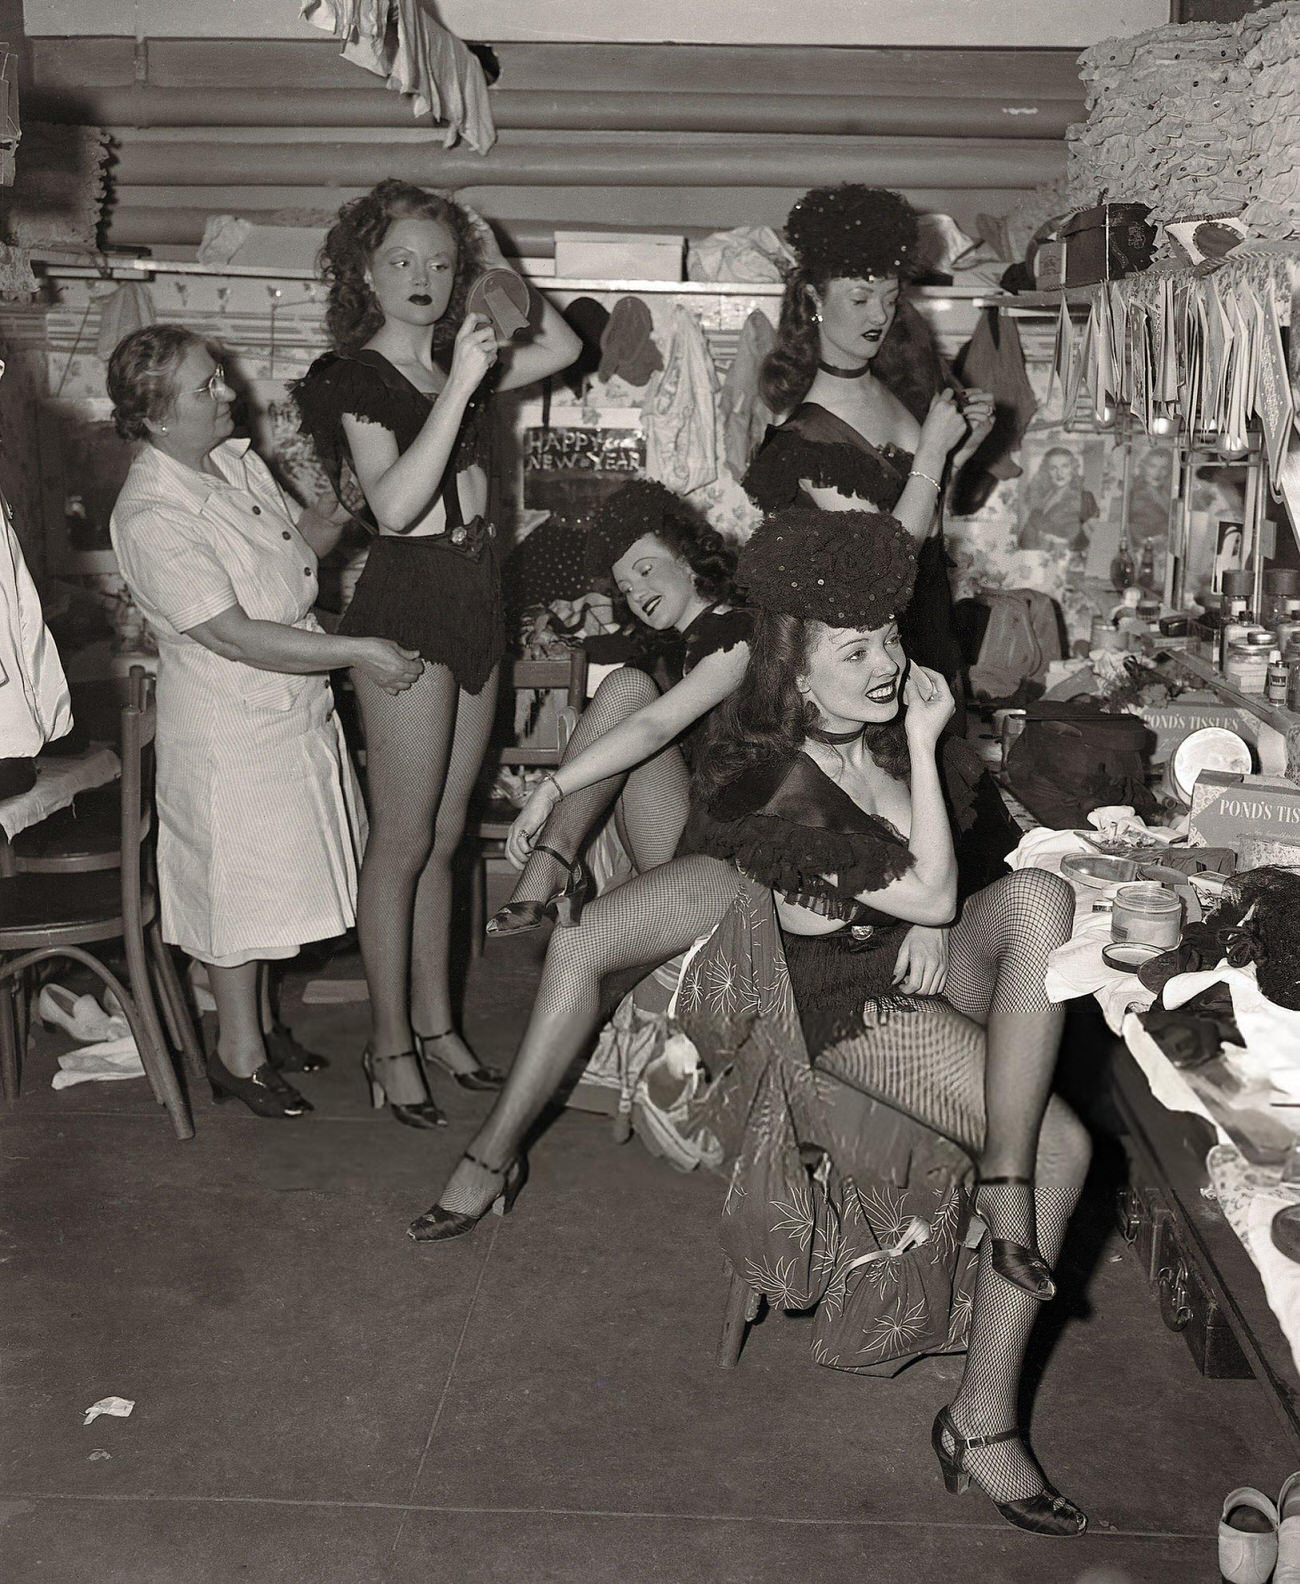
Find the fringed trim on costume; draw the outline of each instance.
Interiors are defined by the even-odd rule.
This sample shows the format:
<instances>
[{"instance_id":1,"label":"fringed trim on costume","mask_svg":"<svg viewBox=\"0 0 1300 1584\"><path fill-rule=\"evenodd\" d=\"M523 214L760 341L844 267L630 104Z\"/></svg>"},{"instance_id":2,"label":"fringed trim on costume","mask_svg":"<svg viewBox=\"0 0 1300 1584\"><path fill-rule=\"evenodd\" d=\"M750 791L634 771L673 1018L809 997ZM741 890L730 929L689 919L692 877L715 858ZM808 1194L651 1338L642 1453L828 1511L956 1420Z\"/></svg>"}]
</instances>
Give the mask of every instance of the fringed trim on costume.
<instances>
[{"instance_id":1,"label":"fringed trim on costume","mask_svg":"<svg viewBox=\"0 0 1300 1584\"><path fill-rule=\"evenodd\" d=\"M687 672L710 654L729 651L740 644L748 644L752 639L754 617L751 611L740 608L722 612L706 612L695 620L685 634L683 669Z\"/></svg>"},{"instance_id":2,"label":"fringed trim on costume","mask_svg":"<svg viewBox=\"0 0 1300 1584\"><path fill-rule=\"evenodd\" d=\"M316 359L304 376L289 385L300 416L300 429L309 439L337 494L344 465L351 461L342 425L344 415L380 425L393 433L401 450L408 448L422 427L434 398L420 392L393 369L351 353L328 352ZM457 473L477 463L487 465L486 401L481 394L469 403L448 468Z\"/></svg>"},{"instance_id":3,"label":"fringed trim on costume","mask_svg":"<svg viewBox=\"0 0 1300 1584\"><path fill-rule=\"evenodd\" d=\"M868 502L885 512L894 506L905 482L910 459L905 452L898 452L903 466L895 466L885 455L874 455L847 441L812 441L800 434L796 422L769 431L768 439L755 457L743 480L743 487L761 510L769 514L798 502L804 480L817 488L830 488Z\"/></svg>"},{"instance_id":4,"label":"fringed trim on costume","mask_svg":"<svg viewBox=\"0 0 1300 1584\"><path fill-rule=\"evenodd\" d=\"M733 861L744 873L798 904L827 917L853 922L863 913L863 905L856 900L858 892L878 890L907 873L915 860L886 821L871 821L880 826L880 834L839 832L800 824L775 816L752 813L728 822L705 813L703 847L711 855Z\"/></svg>"}]
</instances>

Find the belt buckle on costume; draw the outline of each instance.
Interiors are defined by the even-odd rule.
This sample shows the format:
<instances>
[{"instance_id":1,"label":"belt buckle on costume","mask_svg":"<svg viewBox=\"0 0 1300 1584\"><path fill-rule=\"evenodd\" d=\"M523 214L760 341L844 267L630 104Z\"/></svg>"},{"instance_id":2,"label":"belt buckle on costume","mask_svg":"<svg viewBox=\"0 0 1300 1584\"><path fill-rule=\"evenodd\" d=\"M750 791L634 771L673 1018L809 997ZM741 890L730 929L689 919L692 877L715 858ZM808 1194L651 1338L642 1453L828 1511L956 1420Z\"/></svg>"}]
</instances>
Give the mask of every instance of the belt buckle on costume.
<instances>
[{"instance_id":1,"label":"belt buckle on costume","mask_svg":"<svg viewBox=\"0 0 1300 1584\"><path fill-rule=\"evenodd\" d=\"M854 943L864 943L872 938L875 933L875 926L868 924L856 924L850 926L849 933Z\"/></svg>"},{"instance_id":2,"label":"belt buckle on costume","mask_svg":"<svg viewBox=\"0 0 1300 1584\"><path fill-rule=\"evenodd\" d=\"M476 516L467 524L450 529L438 537L447 547L476 562L481 559L484 549L494 533L493 527L482 516Z\"/></svg>"}]
</instances>

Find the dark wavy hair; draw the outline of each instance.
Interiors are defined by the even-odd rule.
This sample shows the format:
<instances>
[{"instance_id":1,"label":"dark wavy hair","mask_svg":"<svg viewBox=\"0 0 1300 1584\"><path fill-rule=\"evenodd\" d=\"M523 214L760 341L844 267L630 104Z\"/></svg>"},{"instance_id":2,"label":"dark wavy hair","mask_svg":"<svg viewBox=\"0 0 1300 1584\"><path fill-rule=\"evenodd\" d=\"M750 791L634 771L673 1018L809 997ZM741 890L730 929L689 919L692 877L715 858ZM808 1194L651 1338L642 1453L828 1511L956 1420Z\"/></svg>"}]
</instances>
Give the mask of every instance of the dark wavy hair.
<instances>
[{"instance_id":1,"label":"dark wavy hair","mask_svg":"<svg viewBox=\"0 0 1300 1584\"><path fill-rule=\"evenodd\" d=\"M693 794L706 805L727 787L770 762L791 756L803 746L810 728L820 724L816 706L801 695L796 682L806 666L819 623L786 614L758 610L755 614L748 666L739 688L714 710L705 747L693 776ZM866 728L865 740L873 761L891 776L906 780L910 765L900 710L894 720Z\"/></svg>"},{"instance_id":2,"label":"dark wavy hair","mask_svg":"<svg viewBox=\"0 0 1300 1584\"><path fill-rule=\"evenodd\" d=\"M650 534L690 567L699 595L708 600L721 603L735 603L736 552L693 506L662 484L650 478L632 478L604 500L588 532L585 549L587 573L599 588L612 586L611 568L638 539Z\"/></svg>"},{"instance_id":3,"label":"dark wavy hair","mask_svg":"<svg viewBox=\"0 0 1300 1584\"><path fill-rule=\"evenodd\" d=\"M112 417L119 436L131 441L148 439L148 421L159 422L171 406L176 394L172 375L191 347L208 345L204 338L185 326L169 323L155 323L128 333L116 346L110 356L107 373L107 391L113 403Z\"/></svg>"},{"instance_id":4,"label":"dark wavy hair","mask_svg":"<svg viewBox=\"0 0 1300 1584\"><path fill-rule=\"evenodd\" d=\"M803 401L814 379L821 352L812 290L823 293L834 274L815 274L796 266L787 276L774 347L763 362L760 378L762 395L777 413L789 413ZM924 318L905 297L900 297L893 322L872 363L872 372L919 421L923 420L934 395L948 382L934 336Z\"/></svg>"},{"instance_id":5,"label":"dark wavy hair","mask_svg":"<svg viewBox=\"0 0 1300 1584\"><path fill-rule=\"evenodd\" d=\"M456 279L448 308L434 326L433 346L449 346L463 320L468 288L484 267L480 243L467 212L451 199L391 177L377 184L370 192L343 205L328 232L317 262L329 290L325 324L335 350L348 350L364 344L382 324L384 318L364 275L393 222L410 218L440 221L449 227L457 243Z\"/></svg>"}]
</instances>

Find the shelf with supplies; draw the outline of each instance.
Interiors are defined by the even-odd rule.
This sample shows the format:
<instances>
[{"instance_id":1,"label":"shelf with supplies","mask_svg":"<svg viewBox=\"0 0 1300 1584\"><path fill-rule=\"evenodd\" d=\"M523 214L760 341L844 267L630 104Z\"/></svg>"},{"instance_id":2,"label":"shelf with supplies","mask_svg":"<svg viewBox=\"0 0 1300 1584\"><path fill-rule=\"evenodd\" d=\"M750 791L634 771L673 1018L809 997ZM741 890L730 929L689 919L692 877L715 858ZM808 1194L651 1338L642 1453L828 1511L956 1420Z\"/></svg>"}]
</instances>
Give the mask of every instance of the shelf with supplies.
<instances>
[{"instance_id":1,"label":"shelf with supplies","mask_svg":"<svg viewBox=\"0 0 1300 1584\"><path fill-rule=\"evenodd\" d=\"M1218 695L1224 702L1251 714L1279 736L1284 747L1287 778L1300 783L1300 714L1269 701L1260 695L1244 693L1227 682L1208 660L1183 650L1170 650L1155 642L1151 651L1165 656L1182 670Z\"/></svg>"},{"instance_id":2,"label":"shelf with supplies","mask_svg":"<svg viewBox=\"0 0 1300 1584\"><path fill-rule=\"evenodd\" d=\"M1168 658L1211 688L1227 702L1250 713L1284 735L1300 731L1300 714L1270 702L1261 695L1244 693L1232 686L1209 661L1183 650L1163 650L1156 644L1157 652L1165 654Z\"/></svg>"}]
</instances>

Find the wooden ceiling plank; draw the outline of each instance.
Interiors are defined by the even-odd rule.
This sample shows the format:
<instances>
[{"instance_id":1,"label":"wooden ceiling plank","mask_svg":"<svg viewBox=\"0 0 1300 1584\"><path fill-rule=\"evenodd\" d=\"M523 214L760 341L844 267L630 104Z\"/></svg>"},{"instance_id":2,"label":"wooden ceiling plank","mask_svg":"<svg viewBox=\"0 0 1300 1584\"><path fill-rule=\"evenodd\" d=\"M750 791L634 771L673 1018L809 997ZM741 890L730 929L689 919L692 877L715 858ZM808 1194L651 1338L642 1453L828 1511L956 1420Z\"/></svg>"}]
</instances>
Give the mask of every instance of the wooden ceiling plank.
<instances>
[{"instance_id":1,"label":"wooden ceiling plank","mask_svg":"<svg viewBox=\"0 0 1300 1584\"><path fill-rule=\"evenodd\" d=\"M501 89L561 92L738 92L752 94L837 94L939 98L951 96L1027 102L1082 97L1073 50L941 50L798 47L788 49L736 46L560 45L501 45ZM157 87L194 88L221 86L237 88L353 89L366 83L368 74L342 59L332 39L315 40L148 40L149 82ZM124 85L133 82L133 41L122 38L32 39L33 82L40 86Z\"/></svg>"},{"instance_id":2,"label":"wooden ceiling plank","mask_svg":"<svg viewBox=\"0 0 1300 1584\"><path fill-rule=\"evenodd\" d=\"M1083 116L1083 102L1042 100L1009 109L992 99L966 98L926 101L898 97L680 93L662 94L506 90L493 95L494 120L501 131L537 130L589 132L659 131L823 135L888 135L1051 138L1063 136L1067 125ZM398 95L361 88L342 90L200 88L184 89L134 86L29 91L23 104L32 119L119 127L312 128L411 130L433 123L416 121Z\"/></svg>"}]
</instances>

